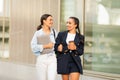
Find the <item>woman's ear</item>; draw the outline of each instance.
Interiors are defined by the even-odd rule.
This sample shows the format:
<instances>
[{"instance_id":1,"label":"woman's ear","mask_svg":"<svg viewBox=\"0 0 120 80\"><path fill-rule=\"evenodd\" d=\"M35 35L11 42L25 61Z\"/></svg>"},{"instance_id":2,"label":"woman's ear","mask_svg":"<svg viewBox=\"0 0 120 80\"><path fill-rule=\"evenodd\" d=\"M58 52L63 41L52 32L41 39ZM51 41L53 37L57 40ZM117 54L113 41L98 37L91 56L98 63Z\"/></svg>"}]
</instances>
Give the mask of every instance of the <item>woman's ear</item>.
<instances>
[{"instance_id":1,"label":"woman's ear","mask_svg":"<svg viewBox=\"0 0 120 80\"><path fill-rule=\"evenodd\" d=\"M75 24L75 28L77 28L77 24Z\"/></svg>"},{"instance_id":2,"label":"woman's ear","mask_svg":"<svg viewBox=\"0 0 120 80\"><path fill-rule=\"evenodd\" d=\"M47 20L43 20L43 23L47 22L45 21Z\"/></svg>"}]
</instances>

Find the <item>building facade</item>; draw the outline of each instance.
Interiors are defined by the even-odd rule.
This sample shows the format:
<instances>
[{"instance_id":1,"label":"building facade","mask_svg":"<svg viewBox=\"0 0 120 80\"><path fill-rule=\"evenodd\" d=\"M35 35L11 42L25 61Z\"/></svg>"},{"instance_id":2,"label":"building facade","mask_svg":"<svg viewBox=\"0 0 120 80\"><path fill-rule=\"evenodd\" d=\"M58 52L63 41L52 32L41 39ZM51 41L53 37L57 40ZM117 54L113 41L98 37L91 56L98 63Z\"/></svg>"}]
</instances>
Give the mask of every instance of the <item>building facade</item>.
<instances>
[{"instance_id":1,"label":"building facade","mask_svg":"<svg viewBox=\"0 0 120 80\"><path fill-rule=\"evenodd\" d=\"M120 79L119 75L120 73L120 48L119 50L120 44L120 36L119 38L120 30L120 0L0 0L0 59L1 61L5 61L17 63L22 64L30 64L34 65L36 58L32 52L30 46L30 42L35 31L36 31L36 27L40 24L40 16L45 13L48 13L53 15L54 21L54 26L53 26L58 32L66 29L65 24L67 19L71 16L75 16L79 18L80 20L80 26L81 32L85 37L85 46L84 55L81 57L83 61L83 66L85 75L95 76L100 77L111 79Z\"/></svg>"}]
</instances>

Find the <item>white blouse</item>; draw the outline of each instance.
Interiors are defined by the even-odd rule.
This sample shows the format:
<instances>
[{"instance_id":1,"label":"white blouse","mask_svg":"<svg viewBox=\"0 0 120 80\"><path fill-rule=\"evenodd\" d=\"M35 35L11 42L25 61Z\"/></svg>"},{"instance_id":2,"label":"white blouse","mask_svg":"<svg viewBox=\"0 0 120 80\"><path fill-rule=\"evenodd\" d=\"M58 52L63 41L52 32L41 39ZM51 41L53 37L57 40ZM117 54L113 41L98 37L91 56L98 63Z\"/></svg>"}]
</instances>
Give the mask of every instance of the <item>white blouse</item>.
<instances>
[{"instance_id":1,"label":"white blouse","mask_svg":"<svg viewBox=\"0 0 120 80\"><path fill-rule=\"evenodd\" d=\"M74 41L75 35L77 34L74 34L68 33L66 41L67 45L69 42L70 41Z\"/></svg>"}]
</instances>

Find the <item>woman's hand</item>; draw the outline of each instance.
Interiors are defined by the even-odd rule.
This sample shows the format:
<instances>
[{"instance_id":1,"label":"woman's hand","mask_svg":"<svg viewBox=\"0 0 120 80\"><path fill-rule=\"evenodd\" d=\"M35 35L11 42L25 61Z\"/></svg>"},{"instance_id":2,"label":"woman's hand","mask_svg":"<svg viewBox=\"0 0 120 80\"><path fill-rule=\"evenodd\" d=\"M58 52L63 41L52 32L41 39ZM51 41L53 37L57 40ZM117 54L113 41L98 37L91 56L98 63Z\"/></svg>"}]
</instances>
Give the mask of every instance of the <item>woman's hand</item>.
<instances>
[{"instance_id":1,"label":"woman's hand","mask_svg":"<svg viewBox=\"0 0 120 80\"><path fill-rule=\"evenodd\" d=\"M68 49L71 50L76 50L76 46L74 42L75 41L70 41L68 45Z\"/></svg>"},{"instance_id":2,"label":"woman's hand","mask_svg":"<svg viewBox=\"0 0 120 80\"><path fill-rule=\"evenodd\" d=\"M62 52L63 47L61 43L58 47L58 51Z\"/></svg>"}]
</instances>

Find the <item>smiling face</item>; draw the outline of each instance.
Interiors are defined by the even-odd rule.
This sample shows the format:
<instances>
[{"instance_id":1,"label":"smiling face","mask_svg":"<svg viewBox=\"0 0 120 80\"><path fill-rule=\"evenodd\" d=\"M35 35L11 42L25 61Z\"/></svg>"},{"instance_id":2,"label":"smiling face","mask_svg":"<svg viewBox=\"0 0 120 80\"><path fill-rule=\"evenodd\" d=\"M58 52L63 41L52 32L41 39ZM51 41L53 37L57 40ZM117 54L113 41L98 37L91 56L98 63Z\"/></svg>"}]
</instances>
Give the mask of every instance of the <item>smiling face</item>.
<instances>
[{"instance_id":1,"label":"smiling face","mask_svg":"<svg viewBox=\"0 0 120 80\"><path fill-rule=\"evenodd\" d=\"M76 25L74 19L70 18L69 18L66 25L67 26L67 30L70 31L75 31L77 26L77 23Z\"/></svg>"},{"instance_id":2,"label":"smiling face","mask_svg":"<svg viewBox=\"0 0 120 80\"><path fill-rule=\"evenodd\" d=\"M49 27L51 27L53 24L53 20L52 16L49 16L46 20L42 21L45 23L43 24Z\"/></svg>"}]
</instances>

